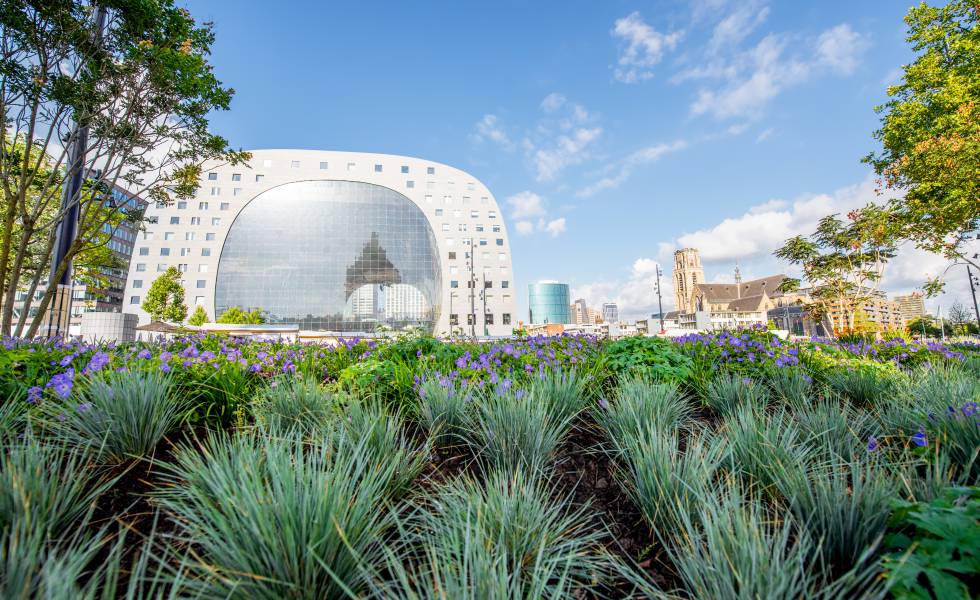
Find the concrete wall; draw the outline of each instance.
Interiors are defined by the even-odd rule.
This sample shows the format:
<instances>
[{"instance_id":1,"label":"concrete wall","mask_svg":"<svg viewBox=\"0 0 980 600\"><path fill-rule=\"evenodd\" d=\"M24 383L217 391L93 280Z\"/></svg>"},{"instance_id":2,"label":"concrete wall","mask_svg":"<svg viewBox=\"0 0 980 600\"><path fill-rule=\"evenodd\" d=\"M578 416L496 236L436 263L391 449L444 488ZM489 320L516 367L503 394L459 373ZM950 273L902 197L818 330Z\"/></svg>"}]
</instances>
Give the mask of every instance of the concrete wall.
<instances>
[{"instance_id":1,"label":"concrete wall","mask_svg":"<svg viewBox=\"0 0 980 600\"><path fill-rule=\"evenodd\" d=\"M86 342L98 342L102 341L121 342L133 341L137 338L135 329L138 324L138 318L136 314L105 312L83 313L81 317L80 334Z\"/></svg>"}]
</instances>

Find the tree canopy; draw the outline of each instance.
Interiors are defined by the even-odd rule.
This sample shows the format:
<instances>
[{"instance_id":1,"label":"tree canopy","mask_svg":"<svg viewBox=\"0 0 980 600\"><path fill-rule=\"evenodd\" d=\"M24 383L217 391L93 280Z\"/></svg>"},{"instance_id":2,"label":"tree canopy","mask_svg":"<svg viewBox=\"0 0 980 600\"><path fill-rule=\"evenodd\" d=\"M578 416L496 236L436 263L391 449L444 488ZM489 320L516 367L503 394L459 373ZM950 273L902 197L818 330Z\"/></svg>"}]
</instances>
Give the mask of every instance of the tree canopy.
<instances>
[{"instance_id":1,"label":"tree canopy","mask_svg":"<svg viewBox=\"0 0 980 600\"><path fill-rule=\"evenodd\" d=\"M265 322L261 309L255 309L250 311L246 311L236 305L228 309L217 319L217 323L228 324L248 324L252 325L261 324Z\"/></svg>"},{"instance_id":2,"label":"tree canopy","mask_svg":"<svg viewBox=\"0 0 980 600\"><path fill-rule=\"evenodd\" d=\"M153 281L142 303L143 310L148 313L154 321L164 321L176 323L182 323L187 316L188 309L184 300L185 292L181 282L181 275L176 267L171 267Z\"/></svg>"},{"instance_id":3,"label":"tree canopy","mask_svg":"<svg viewBox=\"0 0 980 600\"><path fill-rule=\"evenodd\" d=\"M202 305L197 305L194 311L187 321L189 325L200 326L210 321L210 317Z\"/></svg>"}]
</instances>

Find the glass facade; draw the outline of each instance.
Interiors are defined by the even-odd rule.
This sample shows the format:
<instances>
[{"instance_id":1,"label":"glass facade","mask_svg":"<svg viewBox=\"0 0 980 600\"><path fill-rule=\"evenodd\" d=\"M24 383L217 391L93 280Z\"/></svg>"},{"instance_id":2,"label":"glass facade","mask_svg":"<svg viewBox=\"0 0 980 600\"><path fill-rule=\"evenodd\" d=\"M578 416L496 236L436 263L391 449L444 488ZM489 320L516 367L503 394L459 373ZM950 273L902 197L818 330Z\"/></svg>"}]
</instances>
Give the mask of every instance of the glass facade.
<instances>
[{"instance_id":1,"label":"glass facade","mask_svg":"<svg viewBox=\"0 0 980 600\"><path fill-rule=\"evenodd\" d=\"M571 323L570 306L570 294L568 285L554 282L541 282L529 284L529 323L534 324L557 323L564 324Z\"/></svg>"},{"instance_id":2,"label":"glass facade","mask_svg":"<svg viewBox=\"0 0 980 600\"><path fill-rule=\"evenodd\" d=\"M433 329L439 314L442 281L436 239L425 215L410 199L388 188L361 182L339 181L302 181L283 185L262 193L245 206L232 224L221 252L215 288L215 315L220 315L231 306L261 310L269 323L297 323L301 329L346 332L371 332L380 324L399 330L410 325Z\"/></svg>"}]
</instances>

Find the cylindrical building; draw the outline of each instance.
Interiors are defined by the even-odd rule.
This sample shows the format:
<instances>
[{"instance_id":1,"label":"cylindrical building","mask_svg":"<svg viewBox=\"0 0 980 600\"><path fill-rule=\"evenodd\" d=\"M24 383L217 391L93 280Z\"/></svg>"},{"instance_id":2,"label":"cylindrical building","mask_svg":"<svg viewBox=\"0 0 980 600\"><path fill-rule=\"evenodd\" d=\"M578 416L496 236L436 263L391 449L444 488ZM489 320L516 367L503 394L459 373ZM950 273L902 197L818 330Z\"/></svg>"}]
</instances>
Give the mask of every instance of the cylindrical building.
<instances>
[{"instance_id":1,"label":"cylindrical building","mask_svg":"<svg viewBox=\"0 0 980 600\"><path fill-rule=\"evenodd\" d=\"M529 324L542 324L551 323L566 324L571 323L569 285L555 281L542 281L535 283L529 284Z\"/></svg>"}]
</instances>

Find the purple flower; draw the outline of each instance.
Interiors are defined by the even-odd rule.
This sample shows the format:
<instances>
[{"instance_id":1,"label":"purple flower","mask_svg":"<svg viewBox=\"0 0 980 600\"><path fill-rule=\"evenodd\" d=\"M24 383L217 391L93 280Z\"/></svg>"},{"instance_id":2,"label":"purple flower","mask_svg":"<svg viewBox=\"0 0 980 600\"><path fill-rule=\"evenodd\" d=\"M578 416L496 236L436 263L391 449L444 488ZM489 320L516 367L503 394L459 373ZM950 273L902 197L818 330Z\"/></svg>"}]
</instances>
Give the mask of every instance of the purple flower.
<instances>
[{"instance_id":1,"label":"purple flower","mask_svg":"<svg viewBox=\"0 0 980 600\"><path fill-rule=\"evenodd\" d=\"M166 363L170 361L172 357L172 353L168 352L165 351L160 353L159 358L161 362ZM170 372L168 371L170 370L166 371L164 372Z\"/></svg>"},{"instance_id":2,"label":"purple flower","mask_svg":"<svg viewBox=\"0 0 980 600\"><path fill-rule=\"evenodd\" d=\"M164 363L160 365L160 371L164 373L169 373L171 372L171 368L169 364Z\"/></svg>"},{"instance_id":3,"label":"purple flower","mask_svg":"<svg viewBox=\"0 0 980 600\"><path fill-rule=\"evenodd\" d=\"M77 408L78 412L82 413L86 412L91 409L93 405L92 404L91 402L84 402L80 404L79 404Z\"/></svg>"},{"instance_id":4,"label":"purple flower","mask_svg":"<svg viewBox=\"0 0 980 600\"><path fill-rule=\"evenodd\" d=\"M104 352L98 352L93 355L85 369L89 373L100 371L104 366L110 362L110 356Z\"/></svg>"},{"instance_id":5,"label":"purple flower","mask_svg":"<svg viewBox=\"0 0 980 600\"><path fill-rule=\"evenodd\" d=\"M867 452L874 452L879 448L879 444L875 436L870 436L868 441L867 448Z\"/></svg>"},{"instance_id":6,"label":"purple flower","mask_svg":"<svg viewBox=\"0 0 980 600\"><path fill-rule=\"evenodd\" d=\"M43 394L43 389L39 386L33 386L28 390L27 401L32 404L38 404L40 401Z\"/></svg>"},{"instance_id":7,"label":"purple flower","mask_svg":"<svg viewBox=\"0 0 980 600\"><path fill-rule=\"evenodd\" d=\"M150 350L146 349L143 349L137 354L138 358L144 360L148 360L152 358L152 354Z\"/></svg>"},{"instance_id":8,"label":"purple flower","mask_svg":"<svg viewBox=\"0 0 980 600\"><path fill-rule=\"evenodd\" d=\"M73 357L75 356L70 354L65 356L59 362L60 366L65 367L69 366L73 361L75 357Z\"/></svg>"},{"instance_id":9,"label":"purple flower","mask_svg":"<svg viewBox=\"0 0 980 600\"><path fill-rule=\"evenodd\" d=\"M928 439L926 434L921 427L912 437L912 442L916 445L920 447L924 447L928 446Z\"/></svg>"},{"instance_id":10,"label":"purple flower","mask_svg":"<svg viewBox=\"0 0 980 600\"><path fill-rule=\"evenodd\" d=\"M73 379L74 371L69 369L64 372L53 376L46 386L49 388L53 388L55 394L62 399L67 399L71 394L73 386Z\"/></svg>"},{"instance_id":11,"label":"purple flower","mask_svg":"<svg viewBox=\"0 0 980 600\"><path fill-rule=\"evenodd\" d=\"M608 406L608 402L603 398L600 398L598 401L599 406L604 410L608 410L609 404Z\"/></svg>"}]
</instances>

